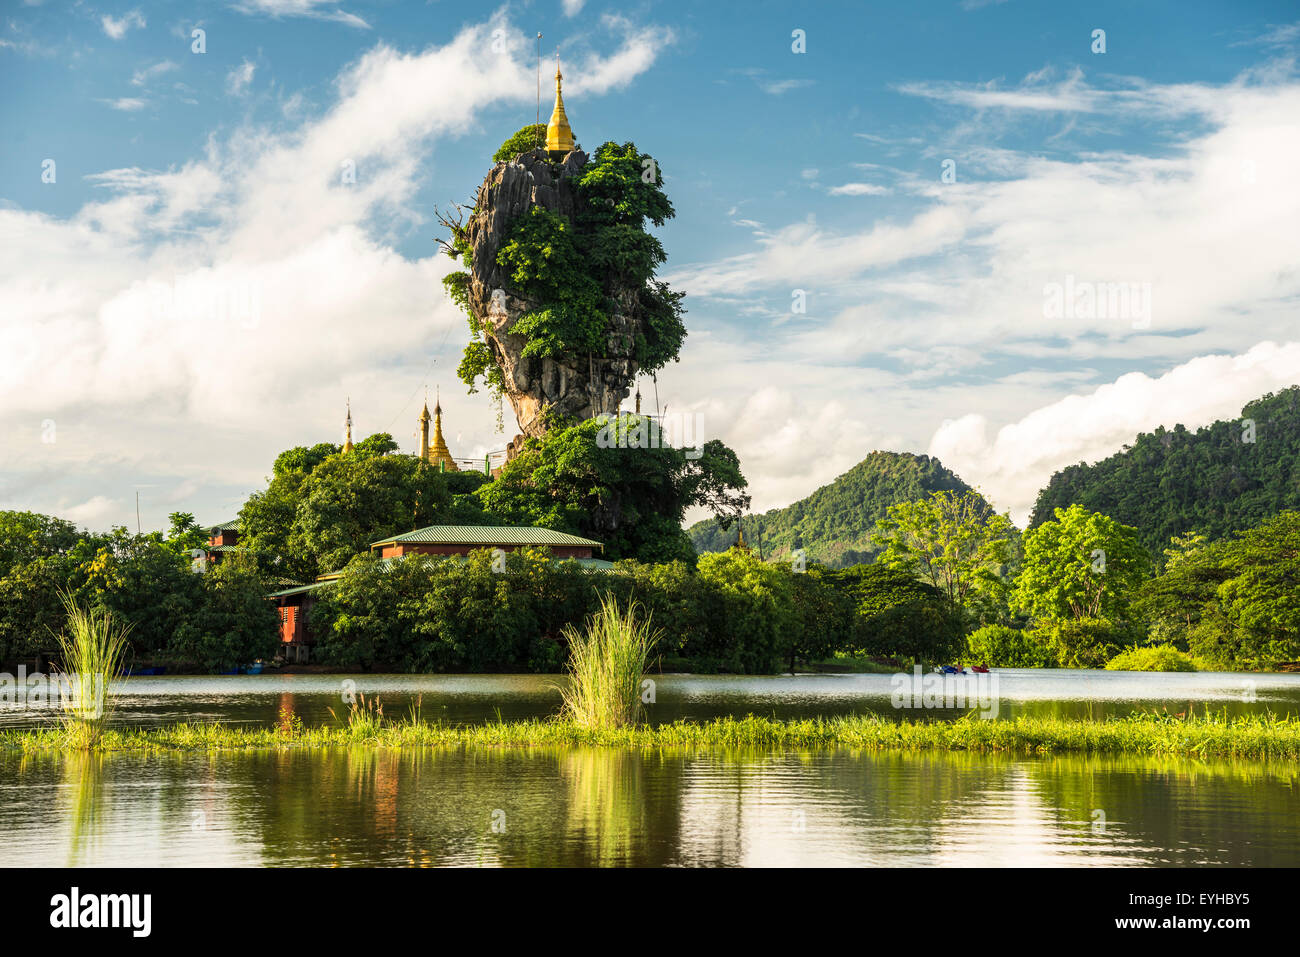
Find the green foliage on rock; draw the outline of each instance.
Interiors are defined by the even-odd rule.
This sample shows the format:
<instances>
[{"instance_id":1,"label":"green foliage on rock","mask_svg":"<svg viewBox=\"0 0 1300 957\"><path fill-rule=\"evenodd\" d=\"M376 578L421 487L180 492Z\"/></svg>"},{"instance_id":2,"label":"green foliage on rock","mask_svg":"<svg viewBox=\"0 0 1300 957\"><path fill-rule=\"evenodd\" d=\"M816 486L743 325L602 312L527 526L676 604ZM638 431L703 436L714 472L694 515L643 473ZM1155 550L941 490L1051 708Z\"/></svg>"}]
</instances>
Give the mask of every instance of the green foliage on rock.
<instances>
[{"instance_id":1,"label":"green foliage on rock","mask_svg":"<svg viewBox=\"0 0 1300 957\"><path fill-rule=\"evenodd\" d=\"M1181 426L1138 435L1131 446L1093 465L1078 464L1057 472L1038 496L1030 524L1034 527L1050 519L1056 509L1077 504L1138 528L1141 543L1153 554L1158 554L1174 536L1191 531L1204 533L1212 542L1256 525L1281 510L1300 507L1300 385L1249 402L1239 419L1216 422L1193 432Z\"/></svg>"},{"instance_id":2,"label":"green foliage on rock","mask_svg":"<svg viewBox=\"0 0 1300 957\"><path fill-rule=\"evenodd\" d=\"M922 455L876 451L831 483L790 506L741 520L747 542L761 543L765 557L786 558L794 549L804 549L809 560L839 568L872 560L881 550L875 539L891 505L922 500L939 491L966 493L971 488L934 458ZM688 531L698 552L723 551L736 542L736 528L711 518L693 525Z\"/></svg>"},{"instance_id":3,"label":"green foliage on rock","mask_svg":"<svg viewBox=\"0 0 1300 957\"><path fill-rule=\"evenodd\" d=\"M497 264L506 269L510 284L504 291L530 305L507 331L526 338L523 356L568 358L606 355L614 312L633 320L638 331L629 351L641 372L652 373L677 358L686 333L681 302L683 296L655 278L655 272L667 259L661 242L647 230L649 226L661 226L674 215L657 163L630 143L606 143L596 150L572 182L572 216L535 204L513 222L497 254ZM500 395L504 382L485 329L470 308L470 274L461 270L444 277L444 289L469 318L471 339L456 371L473 392L481 379L494 394ZM453 232L445 247L450 256L468 264L474 255L463 227L448 223ZM516 156L530 134L527 126L504 144L493 159L498 162Z\"/></svg>"},{"instance_id":4,"label":"green foliage on rock","mask_svg":"<svg viewBox=\"0 0 1300 957\"><path fill-rule=\"evenodd\" d=\"M495 163L512 160L519 154L545 146L546 134L546 124L528 124L503 142L493 155L492 160Z\"/></svg>"}]
</instances>

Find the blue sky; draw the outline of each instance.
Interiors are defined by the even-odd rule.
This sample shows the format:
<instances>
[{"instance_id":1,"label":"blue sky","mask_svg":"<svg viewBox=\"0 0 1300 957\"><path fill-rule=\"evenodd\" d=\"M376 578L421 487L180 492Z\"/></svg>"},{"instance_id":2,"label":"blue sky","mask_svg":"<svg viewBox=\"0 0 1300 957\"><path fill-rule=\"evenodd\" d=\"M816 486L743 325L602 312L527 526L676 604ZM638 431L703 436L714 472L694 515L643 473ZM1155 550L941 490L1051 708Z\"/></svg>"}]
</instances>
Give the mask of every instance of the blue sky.
<instances>
[{"instance_id":1,"label":"blue sky","mask_svg":"<svg viewBox=\"0 0 1300 957\"><path fill-rule=\"evenodd\" d=\"M737 449L760 509L789 504L880 447L934 453L1019 519L1054 468L1110 453L1140 429L1233 416L1248 398L1298 381L1296 231L1300 29L1293 3L1000 3L836 4L538 3L490 5L253 0L238 3L70 4L9 2L0 23L4 148L0 153L0 410L0 506L64 514L96 527L133 522L137 489L150 527L178 508L215 521L234 512L284 447L336 438L348 395L361 433L388 430L409 447L421 389L441 385L452 451L465 457L502 447L515 429L495 435L495 410L453 379L465 326L442 295L434 208L472 195L497 145L535 115L535 32L543 32L543 119L556 50L565 64L567 109L580 145L631 139L658 159L679 215L662 231L671 283L687 292L689 337L680 362L658 376L661 399ZM1049 314L1048 288L1131 286L1134 315ZM357 183L338 182L342 162L355 163ZM193 30L204 30L205 53L192 53ZM255 300L256 316L229 304Z\"/></svg>"}]
</instances>

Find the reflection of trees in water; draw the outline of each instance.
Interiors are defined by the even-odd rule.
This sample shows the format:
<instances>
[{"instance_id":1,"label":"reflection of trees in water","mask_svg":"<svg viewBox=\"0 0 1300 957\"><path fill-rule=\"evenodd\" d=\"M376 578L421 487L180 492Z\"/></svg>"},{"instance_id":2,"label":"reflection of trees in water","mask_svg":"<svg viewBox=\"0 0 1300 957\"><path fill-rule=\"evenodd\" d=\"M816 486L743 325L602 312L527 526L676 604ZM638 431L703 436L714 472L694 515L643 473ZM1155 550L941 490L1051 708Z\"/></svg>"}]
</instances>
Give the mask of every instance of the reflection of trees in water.
<instances>
[{"instance_id":1,"label":"reflection of trees in water","mask_svg":"<svg viewBox=\"0 0 1300 957\"><path fill-rule=\"evenodd\" d=\"M1293 763L1202 761L1144 756L1050 756L832 751L788 752L585 749L383 749L355 747L213 754L37 755L15 759L5 775L57 795L49 806L70 838L67 864L110 863L125 832L146 836L130 848L131 862L149 864L164 851L186 863L204 864L204 854L232 851L227 838L269 863L362 864L650 865L913 860L973 864L984 852L1001 864L1023 852L1045 862L1068 857L1178 864L1286 865L1300 863L1300 769ZM807 834L791 834L790 809L807 811ZM198 809L216 834L191 833L191 816ZM1092 829L1094 809L1105 811L1106 831ZM30 820L39 801L19 812ZM495 811L505 831L491 830Z\"/></svg>"},{"instance_id":2,"label":"reflection of trees in water","mask_svg":"<svg viewBox=\"0 0 1300 957\"><path fill-rule=\"evenodd\" d=\"M1025 763L1026 770L1040 792L1042 801L1062 823L1090 822L1094 809L1105 813L1105 829L1083 831L1100 853L1119 844L1129 844L1146 862L1172 865L1295 866L1300 863L1300 769L1293 763L1240 762L1148 756L1071 756L1047 757Z\"/></svg>"},{"instance_id":3,"label":"reflection of trees in water","mask_svg":"<svg viewBox=\"0 0 1300 957\"><path fill-rule=\"evenodd\" d=\"M229 756L226 772L247 786L228 789L240 827L259 835L267 862L331 864L368 863L441 864L485 864L575 866L628 863L671 863L677 851L678 762L612 749L542 749L390 750L359 747L315 752L293 750Z\"/></svg>"}]
</instances>

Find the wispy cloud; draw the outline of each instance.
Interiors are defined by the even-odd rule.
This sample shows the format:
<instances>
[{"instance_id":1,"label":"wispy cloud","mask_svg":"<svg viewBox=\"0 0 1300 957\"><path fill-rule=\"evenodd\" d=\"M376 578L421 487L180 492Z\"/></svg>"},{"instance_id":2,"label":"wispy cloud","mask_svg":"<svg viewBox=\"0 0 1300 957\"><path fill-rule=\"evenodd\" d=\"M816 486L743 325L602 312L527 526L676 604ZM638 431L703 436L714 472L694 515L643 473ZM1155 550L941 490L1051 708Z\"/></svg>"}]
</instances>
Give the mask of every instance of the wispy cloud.
<instances>
[{"instance_id":1,"label":"wispy cloud","mask_svg":"<svg viewBox=\"0 0 1300 957\"><path fill-rule=\"evenodd\" d=\"M146 20L138 9L129 12L118 18L105 14L101 18L101 25L104 33L113 40L121 40L131 28L142 28L146 27Z\"/></svg>"},{"instance_id":2,"label":"wispy cloud","mask_svg":"<svg viewBox=\"0 0 1300 957\"><path fill-rule=\"evenodd\" d=\"M228 93L233 96L241 96L246 93L253 80L256 68L255 64L246 59L241 64L230 71L226 78L226 88Z\"/></svg>"},{"instance_id":3,"label":"wispy cloud","mask_svg":"<svg viewBox=\"0 0 1300 957\"><path fill-rule=\"evenodd\" d=\"M133 86L145 86L156 77L179 69L178 64L170 60L164 60L135 71L131 80Z\"/></svg>"},{"instance_id":4,"label":"wispy cloud","mask_svg":"<svg viewBox=\"0 0 1300 957\"><path fill-rule=\"evenodd\" d=\"M115 110L126 112L134 112L142 110L148 105L145 99L133 97L123 97L112 99L103 99L99 100Z\"/></svg>"},{"instance_id":5,"label":"wispy cloud","mask_svg":"<svg viewBox=\"0 0 1300 957\"><path fill-rule=\"evenodd\" d=\"M779 96L792 90L811 87L815 81L808 79L784 79L773 81L760 81L760 88L767 94Z\"/></svg>"},{"instance_id":6,"label":"wispy cloud","mask_svg":"<svg viewBox=\"0 0 1300 957\"><path fill-rule=\"evenodd\" d=\"M234 5L234 9L247 14L262 15L278 18L301 17L336 22L359 29L371 29L370 24L359 16L338 8L338 0L239 0Z\"/></svg>"},{"instance_id":7,"label":"wispy cloud","mask_svg":"<svg viewBox=\"0 0 1300 957\"><path fill-rule=\"evenodd\" d=\"M831 195L858 196L883 195L891 193L890 188L863 182L853 182L830 188L827 192Z\"/></svg>"}]
</instances>

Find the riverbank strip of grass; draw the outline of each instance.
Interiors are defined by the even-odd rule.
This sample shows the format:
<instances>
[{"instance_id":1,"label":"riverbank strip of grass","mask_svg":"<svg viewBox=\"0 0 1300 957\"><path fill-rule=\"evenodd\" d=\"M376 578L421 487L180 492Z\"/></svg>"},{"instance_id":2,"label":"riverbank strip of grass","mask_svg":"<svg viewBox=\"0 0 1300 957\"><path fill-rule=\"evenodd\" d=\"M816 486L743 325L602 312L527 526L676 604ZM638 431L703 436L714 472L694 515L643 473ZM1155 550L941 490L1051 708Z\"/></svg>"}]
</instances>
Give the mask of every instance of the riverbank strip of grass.
<instances>
[{"instance_id":1,"label":"riverbank strip of grass","mask_svg":"<svg viewBox=\"0 0 1300 957\"><path fill-rule=\"evenodd\" d=\"M599 730L556 719L455 726L410 719L378 725L307 727L294 718L272 727L254 728L216 724L179 724L154 728L113 728L105 730L95 750L130 752L275 750L361 745L384 748L463 747L597 746L648 749L664 747L800 749L841 747L874 750L1039 753L1117 753L1289 759L1300 760L1300 719L1269 715L1231 716L1208 714L1182 719L1163 715L1138 714L1105 720L1023 717L1008 720L896 721L874 716L858 716L784 720L751 716ZM25 752L76 750L75 744L61 728L0 731L0 749Z\"/></svg>"}]
</instances>

